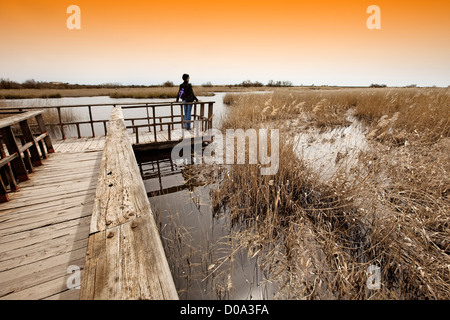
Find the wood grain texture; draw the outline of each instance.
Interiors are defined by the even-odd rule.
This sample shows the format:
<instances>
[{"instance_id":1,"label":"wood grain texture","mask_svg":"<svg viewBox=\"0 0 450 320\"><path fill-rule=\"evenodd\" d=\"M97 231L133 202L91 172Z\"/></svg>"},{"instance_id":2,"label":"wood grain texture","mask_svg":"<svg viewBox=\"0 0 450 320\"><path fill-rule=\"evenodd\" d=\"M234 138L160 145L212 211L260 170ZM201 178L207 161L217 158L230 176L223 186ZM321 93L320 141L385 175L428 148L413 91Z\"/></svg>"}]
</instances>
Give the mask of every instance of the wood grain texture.
<instances>
[{"instance_id":1,"label":"wood grain texture","mask_svg":"<svg viewBox=\"0 0 450 320\"><path fill-rule=\"evenodd\" d=\"M31 174L32 179L22 183L19 191L10 193L11 202L0 204L0 299L79 299L79 290L69 290L66 282L70 275L66 272L70 265L78 266L83 271L97 180L102 152L92 152L75 154L53 154Z\"/></svg>"},{"instance_id":2,"label":"wood grain texture","mask_svg":"<svg viewBox=\"0 0 450 320\"><path fill-rule=\"evenodd\" d=\"M114 108L112 112L101 163L93 209L85 266L82 279L80 299L112 299L116 300L133 299L178 299L177 293L151 209L133 150L132 145L123 120L122 109Z\"/></svg>"}]
</instances>

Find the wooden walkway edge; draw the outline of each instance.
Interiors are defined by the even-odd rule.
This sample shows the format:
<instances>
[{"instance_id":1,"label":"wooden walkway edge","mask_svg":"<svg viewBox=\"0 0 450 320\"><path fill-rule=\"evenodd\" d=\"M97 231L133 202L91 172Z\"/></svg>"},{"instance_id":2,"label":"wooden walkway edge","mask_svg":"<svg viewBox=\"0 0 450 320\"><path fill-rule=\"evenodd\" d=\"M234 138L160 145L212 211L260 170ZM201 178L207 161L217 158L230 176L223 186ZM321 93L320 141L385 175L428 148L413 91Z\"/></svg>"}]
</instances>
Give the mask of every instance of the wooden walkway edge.
<instances>
[{"instance_id":1,"label":"wooden walkway edge","mask_svg":"<svg viewBox=\"0 0 450 320\"><path fill-rule=\"evenodd\" d=\"M84 269L82 277L80 296L82 300L103 299L121 300L128 299L163 299L174 300L179 299L176 290L145 189L129 137L125 126L121 108L114 108L112 112L101 163L94 203Z\"/></svg>"}]
</instances>

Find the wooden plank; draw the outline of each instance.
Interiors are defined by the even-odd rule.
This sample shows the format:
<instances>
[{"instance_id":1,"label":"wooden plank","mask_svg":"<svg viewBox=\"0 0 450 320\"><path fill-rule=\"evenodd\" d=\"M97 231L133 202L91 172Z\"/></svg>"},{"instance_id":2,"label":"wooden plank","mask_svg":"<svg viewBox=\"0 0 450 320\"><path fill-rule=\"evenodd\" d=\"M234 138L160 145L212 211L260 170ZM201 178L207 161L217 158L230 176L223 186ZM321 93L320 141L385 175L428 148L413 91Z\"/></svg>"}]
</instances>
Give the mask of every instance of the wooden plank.
<instances>
[{"instance_id":1,"label":"wooden plank","mask_svg":"<svg viewBox=\"0 0 450 320\"><path fill-rule=\"evenodd\" d=\"M67 274L67 268L72 264L83 268L86 250L83 248L77 250L26 265L22 266L6 271L0 273L0 299L6 299L11 298L12 294L31 288L55 279L60 279L65 283L64 278ZM35 290L36 294L34 298L39 298L39 290Z\"/></svg>"},{"instance_id":2,"label":"wooden plank","mask_svg":"<svg viewBox=\"0 0 450 320\"><path fill-rule=\"evenodd\" d=\"M80 299L179 299L175 287L154 219L137 163L123 119L121 108L114 108L112 112L99 175L92 216L86 261L81 286Z\"/></svg>"},{"instance_id":3,"label":"wooden plank","mask_svg":"<svg viewBox=\"0 0 450 320\"><path fill-rule=\"evenodd\" d=\"M35 111L30 111L5 118L0 119L0 128L4 128L20 122L25 120L36 116L43 113L45 111L43 110L33 110Z\"/></svg>"},{"instance_id":4,"label":"wooden plank","mask_svg":"<svg viewBox=\"0 0 450 320\"><path fill-rule=\"evenodd\" d=\"M7 251L20 246L28 246L36 243L40 241L40 237L49 233L51 233L53 237L60 235L63 235L68 232L72 229L81 228L90 227L90 216L87 216L80 219L76 219L70 220L44 228L37 229L25 231L18 233L12 234L5 236L0 239L0 243L2 250Z\"/></svg>"}]
</instances>

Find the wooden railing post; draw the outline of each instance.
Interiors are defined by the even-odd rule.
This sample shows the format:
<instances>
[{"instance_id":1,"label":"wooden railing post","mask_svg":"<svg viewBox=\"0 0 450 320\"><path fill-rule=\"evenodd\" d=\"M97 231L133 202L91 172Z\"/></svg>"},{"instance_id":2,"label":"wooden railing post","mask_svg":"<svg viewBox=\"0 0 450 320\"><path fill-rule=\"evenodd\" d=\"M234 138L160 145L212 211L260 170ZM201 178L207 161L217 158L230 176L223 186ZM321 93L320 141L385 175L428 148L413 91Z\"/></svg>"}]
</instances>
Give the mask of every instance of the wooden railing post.
<instances>
[{"instance_id":1,"label":"wooden railing post","mask_svg":"<svg viewBox=\"0 0 450 320\"><path fill-rule=\"evenodd\" d=\"M174 123L173 125L174 120L174 116L173 103L171 103L171 120L172 124L171 127L172 125L172 131L174 128Z\"/></svg>"},{"instance_id":2,"label":"wooden railing post","mask_svg":"<svg viewBox=\"0 0 450 320\"><path fill-rule=\"evenodd\" d=\"M25 181L29 180L28 173L23 160L21 156L21 153L14 136L11 126L6 126L8 127L2 128L2 134L4 138L5 145L6 145L10 155L17 154L17 157L10 162L17 175L18 181Z\"/></svg>"},{"instance_id":3,"label":"wooden railing post","mask_svg":"<svg viewBox=\"0 0 450 320\"><path fill-rule=\"evenodd\" d=\"M136 138L136 144L139 144L139 129L138 131L139 127L135 127L134 130L135 128Z\"/></svg>"},{"instance_id":4,"label":"wooden railing post","mask_svg":"<svg viewBox=\"0 0 450 320\"><path fill-rule=\"evenodd\" d=\"M197 104L198 103L194 102L194 114L193 119L195 122L197 115Z\"/></svg>"},{"instance_id":5,"label":"wooden railing post","mask_svg":"<svg viewBox=\"0 0 450 320\"><path fill-rule=\"evenodd\" d=\"M152 106L152 112L153 120L153 124L154 136L155 142L158 142L156 129L156 121L155 106Z\"/></svg>"},{"instance_id":6,"label":"wooden railing post","mask_svg":"<svg viewBox=\"0 0 450 320\"><path fill-rule=\"evenodd\" d=\"M19 123L21 128L24 139L24 144L30 142L33 144L29 149L31 155L31 159L34 166L38 166L42 165L42 161L37 147L37 143L36 140L33 135L29 125L28 120L24 120Z\"/></svg>"},{"instance_id":7,"label":"wooden railing post","mask_svg":"<svg viewBox=\"0 0 450 320\"><path fill-rule=\"evenodd\" d=\"M89 116L91 127L92 133L92 137L95 137L94 125L93 120L92 114L92 110L91 106L88 106L89 112Z\"/></svg>"},{"instance_id":8,"label":"wooden railing post","mask_svg":"<svg viewBox=\"0 0 450 320\"><path fill-rule=\"evenodd\" d=\"M60 128L61 132L62 138L64 141L66 138L64 130L64 126L62 120L61 107L57 107L57 108L58 115Z\"/></svg>"},{"instance_id":9,"label":"wooden railing post","mask_svg":"<svg viewBox=\"0 0 450 320\"><path fill-rule=\"evenodd\" d=\"M146 108L147 120L149 126L148 127L148 128L149 133L151 129L150 126L150 118L148 104L146 104Z\"/></svg>"},{"instance_id":10,"label":"wooden railing post","mask_svg":"<svg viewBox=\"0 0 450 320\"><path fill-rule=\"evenodd\" d=\"M17 191L18 189L18 185L13 173L12 168L10 163L8 163L4 166L6 167L4 171L5 174L7 179L10 186L11 191ZM7 157L3 147L1 149L1 158L3 159ZM0 140L0 144L3 146L3 140Z\"/></svg>"},{"instance_id":11,"label":"wooden railing post","mask_svg":"<svg viewBox=\"0 0 450 320\"><path fill-rule=\"evenodd\" d=\"M180 105L180 111L181 121L182 131L185 127L184 118L184 110L183 105Z\"/></svg>"},{"instance_id":12,"label":"wooden railing post","mask_svg":"<svg viewBox=\"0 0 450 320\"><path fill-rule=\"evenodd\" d=\"M208 124L207 129L212 129L212 125L213 109L213 103L210 102L208 105Z\"/></svg>"},{"instance_id":13,"label":"wooden railing post","mask_svg":"<svg viewBox=\"0 0 450 320\"><path fill-rule=\"evenodd\" d=\"M29 150L24 150L23 153L23 160L28 173L33 173L34 171L32 162ZM27 144L27 143L23 137L20 138L23 147L24 146Z\"/></svg>"},{"instance_id":14,"label":"wooden railing post","mask_svg":"<svg viewBox=\"0 0 450 320\"><path fill-rule=\"evenodd\" d=\"M54 149L52 144L50 136L48 133L42 114L38 114L35 118L38 125L39 130L41 134L46 133L47 133L47 135L44 139L44 140L47 150L48 153L54 153ZM42 155L43 153L44 155L45 149L42 153L43 148L41 148Z\"/></svg>"},{"instance_id":15,"label":"wooden railing post","mask_svg":"<svg viewBox=\"0 0 450 320\"><path fill-rule=\"evenodd\" d=\"M204 107L204 103L202 102L200 106L200 117L202 126L201 129L203 131L205 130L204 125L204 119L205 117L204 110L205 112Z\"/></svg>"},{"instance_id":16,"label":"wooden railing post","mask_svg":"<svg viewBox=\"0 0 450 320\"><path fill-rule=\"evenodd\" d=\"M76 125L78 138L80 139L81 138L80 125L78 122Z\"/></svg>"}]
</instances>

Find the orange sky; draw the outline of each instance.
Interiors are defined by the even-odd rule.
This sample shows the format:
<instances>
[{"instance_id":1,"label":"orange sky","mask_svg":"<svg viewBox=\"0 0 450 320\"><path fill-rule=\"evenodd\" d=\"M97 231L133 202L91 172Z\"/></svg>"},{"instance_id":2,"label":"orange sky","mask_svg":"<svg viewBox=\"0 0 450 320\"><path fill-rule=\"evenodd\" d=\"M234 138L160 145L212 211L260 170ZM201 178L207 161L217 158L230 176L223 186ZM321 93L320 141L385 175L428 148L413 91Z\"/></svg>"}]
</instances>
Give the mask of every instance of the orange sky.
<instances>
[{"instance_id":1,"label":"orange sky","mask_svg":"<svg viewBox=\"0 0 450 320\"><path fill-rule=\"evenodd\" d=\"M125 84L158 84L168 80L179 83L183 72L190 73L192 82L197 85L209 81L215 84L237 83L249 79L266 83L270 79L291 81L295 84L364 85L383 83L390 85L404 85L408 84L450 86L450 18L450 0L359 0L355 1L233 0L148 1L134 0L122 1L106 0L0 0L0 77L21 81L32 78L42 81L61 81L75 83L98 83L117 82ZM377 4L381 9L382 30L369 30L366 26L367 6ZM66 27L67 7L74 4L81 8L81 30L70 30Z\"/></svg>"}]
</instances>

